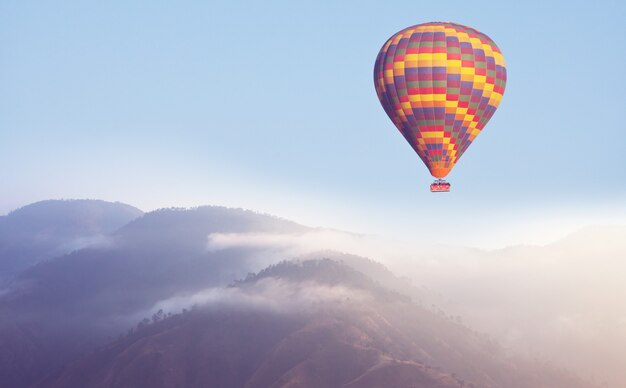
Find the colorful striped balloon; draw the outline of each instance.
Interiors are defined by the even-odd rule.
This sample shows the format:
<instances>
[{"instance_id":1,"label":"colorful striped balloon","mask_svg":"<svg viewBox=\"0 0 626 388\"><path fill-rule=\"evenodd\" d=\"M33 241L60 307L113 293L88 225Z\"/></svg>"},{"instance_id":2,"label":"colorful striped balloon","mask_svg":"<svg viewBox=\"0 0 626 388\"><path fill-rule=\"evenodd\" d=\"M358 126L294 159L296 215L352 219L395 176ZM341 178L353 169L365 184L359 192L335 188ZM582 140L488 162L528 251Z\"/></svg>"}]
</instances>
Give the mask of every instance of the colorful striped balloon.
<instances>
[{"instance_id":1,"label":"colorful striped balloon","mask_svg":"<svg viewBox=\"0 0 626 388\"><path fill-rule=\"evenodd\" d=\"M378 55L374 70L374 81L379 100L387 114L425 164L434 177L442 179L446 176L493 115L503 96L506 80L506 69L504 59L498 47L488 36L472 28L448 22L432 22L409 27L393 35L383 46Z\"/></svg>"}]
</instances>

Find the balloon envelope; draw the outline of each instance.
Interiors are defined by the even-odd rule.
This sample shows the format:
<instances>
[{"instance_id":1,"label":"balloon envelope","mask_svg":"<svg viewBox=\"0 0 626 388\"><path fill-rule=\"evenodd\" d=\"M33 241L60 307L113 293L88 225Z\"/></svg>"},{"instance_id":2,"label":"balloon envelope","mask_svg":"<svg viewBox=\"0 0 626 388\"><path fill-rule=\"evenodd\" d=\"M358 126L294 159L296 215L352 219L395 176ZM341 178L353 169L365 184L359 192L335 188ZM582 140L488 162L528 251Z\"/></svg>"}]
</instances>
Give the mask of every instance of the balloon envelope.
<instances>
[{"instance_id":1,"label":"balloon envelope","mask_svg":"<svg viewBox=\"0 0 626 388\"><path fill-rule=\"evenodd\" d=\"M506 69L504 59L498 47L488 36L472 28L448 22L434 22L409 27L393 35L382 47L376 60L374 71L374 81L379 100L387 114L425 164L434 177L441 178L446 176L493 115L503 95L506 81Z\"/></svg>"}]
</instances>

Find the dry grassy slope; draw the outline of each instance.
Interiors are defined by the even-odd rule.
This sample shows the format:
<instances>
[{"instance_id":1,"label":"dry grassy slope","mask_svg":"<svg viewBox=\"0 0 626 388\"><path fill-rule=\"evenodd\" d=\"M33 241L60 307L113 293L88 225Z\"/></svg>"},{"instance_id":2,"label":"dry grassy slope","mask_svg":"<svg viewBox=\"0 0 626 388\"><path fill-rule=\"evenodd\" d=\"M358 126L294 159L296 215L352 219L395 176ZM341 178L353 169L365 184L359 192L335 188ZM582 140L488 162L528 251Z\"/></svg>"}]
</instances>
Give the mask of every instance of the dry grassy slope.
<instances>
[{"instance_id":1,"label":"dry grassy slope","mask_svg":"<svg viewBox=\"0 0 626 388\"><path fill-rule=\"evenodd\" d=\"M281 314L239 311L219 312L195 311L157 324L137 334L121 340L70 364L57 374L40 383L39 387L135 387L139 386L162 387L241 387L252 388L281 387L326 387L357 386L364 381L385 381L386 386L409 387L420 381L420 387L461 387L460 383L450 375L416 362L401 361L388 354L384 347L378 347L377 340L357 326L352 326L331 314L286 316Z\"/></svg>"}]
</instances>

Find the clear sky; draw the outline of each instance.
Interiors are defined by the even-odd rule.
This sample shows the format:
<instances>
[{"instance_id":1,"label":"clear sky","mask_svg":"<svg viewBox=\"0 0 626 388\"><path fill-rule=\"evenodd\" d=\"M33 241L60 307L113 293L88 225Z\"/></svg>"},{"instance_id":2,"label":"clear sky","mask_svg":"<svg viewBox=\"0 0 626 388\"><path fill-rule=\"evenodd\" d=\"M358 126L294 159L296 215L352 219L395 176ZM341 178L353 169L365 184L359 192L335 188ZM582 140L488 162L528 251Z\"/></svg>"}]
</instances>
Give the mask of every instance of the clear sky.
<instances>
[{"instance_id":1,"label":"clear sky","mask_svg":"<svg viewBox=\"0 0 626 388\"><path fill-rule=\"evenodd\" d=\"M0 214L34 201L51 198L97 198L127 202L148 211L157 207L217 204L255 209L309 224L410 239L483 246L546 241L589 223L626 223L626 134L625 115L626 7L623 1L488 2L484 1L247 1L149 1L79 1L45 2L7 1L0 2ZM449 176L452 186L451 194L429 194L430 175L384 113L373 90L372 71L377 52L388 37L404 27L428 21L451 21L472 26L487 34L502 48L508 68L507 90L498 111Z\"/></svg>"}]
</instances>

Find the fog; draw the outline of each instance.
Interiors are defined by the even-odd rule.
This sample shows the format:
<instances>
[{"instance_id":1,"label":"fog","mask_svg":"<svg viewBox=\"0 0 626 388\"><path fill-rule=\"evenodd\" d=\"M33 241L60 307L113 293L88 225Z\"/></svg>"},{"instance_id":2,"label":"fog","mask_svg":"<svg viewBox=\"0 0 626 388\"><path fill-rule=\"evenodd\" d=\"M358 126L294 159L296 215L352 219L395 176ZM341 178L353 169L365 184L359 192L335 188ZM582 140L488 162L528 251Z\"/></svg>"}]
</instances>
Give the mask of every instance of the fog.
<instances>
[{"instance_id":1,"label":"fog","mask_svg":"<svg viewBox=\"0 0 626 388\"><path fill-rule=\"evenodd\" d=\"M486 250L449 246L426 246L324 229L292 234L252 233L210 234L206 248L212 251L237 247L257 248L259 256L291 257L328 249L369 257L385 264L397 275L410 278L414 285L428 288L426 303L434 303L446 312L461 316L467 325L493 336L509 349L530 357L548 361L614 387L626 386L626 281L626 226L597 226L585 228L565 238L543 246L513 246L496 250Z\"/></svg>"},{"instance_id":2,"label":"fog","mask_svg":"<svg viewBox=\"0 0 626 388\"><path fill-rule=\"evenodd\" d=\"M278 313L287 313L308 311L316 304L323 302L339 302L347 299L364 301L368 301L369 297L367 293L340 285L322 285L316 282L301 282L297 284L281 279L267 278L262 279L247 287L210 288L188 295L169 298L158 302L149 310L142 313L144 317L150 316L160 310L171 312L177 312L197 306L201 306L205 308L212 308L233 307L237 308L269 310Z\"/></svg>"}]
</instances>

